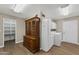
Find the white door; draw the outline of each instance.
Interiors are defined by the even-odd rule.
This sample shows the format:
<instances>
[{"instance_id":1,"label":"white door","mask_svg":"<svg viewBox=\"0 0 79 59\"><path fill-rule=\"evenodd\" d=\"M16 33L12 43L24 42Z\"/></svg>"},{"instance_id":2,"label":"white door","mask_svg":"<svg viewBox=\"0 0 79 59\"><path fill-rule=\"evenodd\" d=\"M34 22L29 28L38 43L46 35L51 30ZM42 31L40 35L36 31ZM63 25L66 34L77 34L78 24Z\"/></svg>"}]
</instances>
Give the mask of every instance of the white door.
<instances>
[{"instance_id":1,"label":"white door","mask_svg":"<svg viewBox=\"0 0 79 59\"><path fill-rule=\"evenodd\" d=\"M78 21L76 20L70 20L68 21L63 21L63 41L66 42L73 43L77 44L78 42Z\"/></svg>"}]
</instances>

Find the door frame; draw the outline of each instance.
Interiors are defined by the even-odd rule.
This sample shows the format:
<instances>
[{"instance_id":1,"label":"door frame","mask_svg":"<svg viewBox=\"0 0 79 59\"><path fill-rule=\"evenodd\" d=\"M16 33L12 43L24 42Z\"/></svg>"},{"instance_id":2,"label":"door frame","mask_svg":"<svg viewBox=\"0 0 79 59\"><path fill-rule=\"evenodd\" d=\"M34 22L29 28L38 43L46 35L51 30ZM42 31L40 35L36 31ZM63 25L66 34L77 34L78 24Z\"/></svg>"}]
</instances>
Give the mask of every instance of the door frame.
<instances>
[{"instance_id":1,"label":"door frame","mask_svg":"<svg viewBox=\"0 0 79 59\"><path fill-rule=\"evenodd\" d=\"M4 38L4 22L6 18L9 18L7 17L3 17L3 47L5 47L4 44L5 44L4 41L5 43ZM15 44L17 40L17 28L16 27L17 27L16 23L16 19L15 21ZM11 19L10 17L9 19Z\"/></svg>"}]
</instances>

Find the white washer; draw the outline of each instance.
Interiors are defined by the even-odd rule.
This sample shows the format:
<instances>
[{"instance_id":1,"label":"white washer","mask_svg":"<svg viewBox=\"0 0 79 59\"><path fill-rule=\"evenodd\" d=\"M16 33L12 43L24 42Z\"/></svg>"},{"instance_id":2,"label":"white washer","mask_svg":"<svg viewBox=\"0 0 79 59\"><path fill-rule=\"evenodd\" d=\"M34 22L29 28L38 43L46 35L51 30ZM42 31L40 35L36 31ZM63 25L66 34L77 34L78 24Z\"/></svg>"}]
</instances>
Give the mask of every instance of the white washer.
<instances>
[{"instance_id":1,"label":"white washer","mask_svg":"<svg viewBox=\"0 0 79 59\"><path fill-rule=\"evenodd\" d=\"M61 46L62 38L62 33L58 32L60 33L55 33L54 41L54 45L59 46Z\"/></svg>"}]
</instances>

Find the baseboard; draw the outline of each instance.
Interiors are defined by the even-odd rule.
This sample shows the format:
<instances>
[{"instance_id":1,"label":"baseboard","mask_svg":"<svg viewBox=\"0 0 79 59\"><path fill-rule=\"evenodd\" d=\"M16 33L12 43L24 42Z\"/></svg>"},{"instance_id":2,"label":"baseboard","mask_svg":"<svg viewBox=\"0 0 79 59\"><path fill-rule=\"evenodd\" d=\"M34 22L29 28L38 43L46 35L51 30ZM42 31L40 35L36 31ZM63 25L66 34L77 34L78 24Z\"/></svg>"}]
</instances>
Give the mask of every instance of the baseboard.
<instances>
[{"instance_id":1,"label":"baseboard","mask_svg":"<svg viewBox=\"0 0 79 59\"><path fill-rule=\"evenodd\" d=\"M15 43L19 43L23 42L23 40L22 41L18 41Z\"/></svg>"},{"instance_id":2,"label":"baseboard","mask_svg":"<svg viewBox=\"0 0 79 59\"><path fill-rule=\"evenodd\" d=\"M42 50L42 48L39 49Z\"/></svg>"},{"instance_id":3,"label":"baseboard","mask_svg":"<svg viewBox=\"0 0 79 59\"><path fill-rule=\"evenodd\" d=\"M0 46L0 48L1 48L5 47L3 46L4 45Z\"/></svg>"},{"instance_id":4,"label":"baseboard","mask_svg":"<svg viewBox=\"0 0 79 59\"><path fill-rule=\"evenodd\" d=\"M67 42L66 43L76 44L74 45L79 45L79 43L75 43ZM66 41L61 41L64 42Z\"/></svg>"},{"instance_id":5,"label":"baseboard","mask_svg":"<svg viewBox=\"0 0 79 59\"><path fill-rule=\"evenodd\" d=\"M41 49L40 47L41 50L45 52L49 52L54 45L53 45L48 48L50 49Z\"/></svg>"}]
</instances>

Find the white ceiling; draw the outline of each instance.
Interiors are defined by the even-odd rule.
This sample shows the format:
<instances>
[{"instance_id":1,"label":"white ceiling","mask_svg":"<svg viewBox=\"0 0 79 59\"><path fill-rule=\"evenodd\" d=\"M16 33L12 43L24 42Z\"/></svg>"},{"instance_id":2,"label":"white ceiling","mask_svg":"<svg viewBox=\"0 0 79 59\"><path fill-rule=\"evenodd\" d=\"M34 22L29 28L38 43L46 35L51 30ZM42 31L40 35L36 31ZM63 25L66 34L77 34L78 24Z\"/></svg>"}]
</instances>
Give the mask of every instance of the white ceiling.
<instances>
[{"instance_id":1,"label":"white ceiling","mask_svg":"<svg viewBox=\"0 0 79 59\"><path fill-rule=\"evenodd\" d=\"M23 11L23 13L16 13L14 12L9 8L13 5L11 4L0 4L0 14L7 15L16 16L14 17L24 18L22 19L27 18L33 16L36 14L37 14L42 11L47 17L51 17L54 18L52 17L57 18L62 18L63 16L63 14L62 16L58 10L58 8L64 5L65 4L28 4ZM79 15L78 11L79 13L79 10L78 5L79 7L78 3L76 6L76 4L74 5L69 5L69 10L70 14L67 16L72 15ZM64 17L65 17L65 16L64 15Z\"/></svg>"},{"instance_id":2,"label":"white ceiling","mask_svg":"<svg viewBox=\"0 0 79 59\"><path fill-rule=\"evenodd\" d=\"M33 14L37 13L41 10L48 11L46 10L51 10L51 12L56 11L54 10L62 5L56 4L30 4L26 6L23 12L24 13L16 13L14 12L9 8L13 5L11 4L0 4L0 14L8 15L15 16L21 18L26 18L33 15Z\"/></svg>"}]
</instances>

